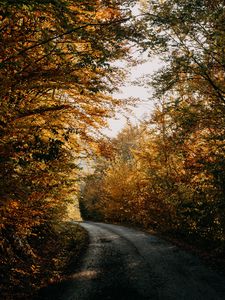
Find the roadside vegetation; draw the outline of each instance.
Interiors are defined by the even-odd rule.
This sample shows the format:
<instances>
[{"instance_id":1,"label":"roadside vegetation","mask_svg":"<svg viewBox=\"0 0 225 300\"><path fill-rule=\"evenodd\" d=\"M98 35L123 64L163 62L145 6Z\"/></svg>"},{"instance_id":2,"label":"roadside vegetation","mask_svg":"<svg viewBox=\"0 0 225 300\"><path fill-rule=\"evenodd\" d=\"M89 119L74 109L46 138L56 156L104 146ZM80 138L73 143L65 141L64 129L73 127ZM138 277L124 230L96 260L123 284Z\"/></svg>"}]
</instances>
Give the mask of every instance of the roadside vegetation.
<instances>
[{"instance_id":1,"label":"roadside vegetation","mask_svg":"<svg viewBox=\"0 0 225 300\"><path fill-rule=\"evenodd\" d=\"M88 242L88 234L83 228L70 222L65 222L52 225L47 224L36 227L32 235L28 238L31 254L28 250L24 253L17 252L10 261L5 262L5 266L3 269L1 284L1 296L3 300L22 299L32 299L38 295L40 289L44 288L53 284L67 279L70 274L73 273L80 261L80 258L84 252Z\"/></svg>"}]
</instances>

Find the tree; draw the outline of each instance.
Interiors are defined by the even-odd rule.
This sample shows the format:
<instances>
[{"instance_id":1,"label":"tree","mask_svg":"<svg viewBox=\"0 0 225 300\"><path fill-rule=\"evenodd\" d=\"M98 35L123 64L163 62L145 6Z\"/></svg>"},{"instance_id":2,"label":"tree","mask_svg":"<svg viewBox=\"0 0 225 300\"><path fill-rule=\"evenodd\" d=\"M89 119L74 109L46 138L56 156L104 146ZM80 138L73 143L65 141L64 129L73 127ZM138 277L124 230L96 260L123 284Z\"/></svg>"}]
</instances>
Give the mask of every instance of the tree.
<instances>
[{"instance_id":1,"label":"tree","mask_svg":"<svg viewBox=\"0 0 225 300\"><path fill-rule=\"evenodd\" d=\"M164 107L161 115L166 116L166 124L169 129L168 133L176 146L176 154L178 149L182 158L184 170L186 175L185 183L194 189L194 194L190 198L189 204L181 203L186 210L185 214L191 223L195 224L191 231L197 229L204 238L213 239L222 241L224 233L224 219L222 215L224 211L224 183L223 179L224 155L222 148L224 141L224 70L224 29L223 22L225 10L224 2L219 1L211 2L206 0L198 1L174 1L154 1L144 2L143 11L145 21L148 25L146 31L146 45L150 53L159 53L165 62L165 66L156 74L152 83L156 91L155 96L164 101Z\"/></svg>"},{"instance_id":2,"label":"tree","mask_svg":"<svg viewBox=\"0 0 225 300\"><path fill-rule=\"evenodd\" d=\"M0 134L1 221L3 272L9 284L18 281L18 275L13 269L17 255L20 262L25 257L34 262L35 249L30 249L28 241L44 224L52 225L62 219L68 199L77 195L79 175L79 160L88 152L93 152L96 145L98 130L123 102L113 99L110 95L124 76L124 72L115 68L112 63L116 59L128 57L129 50L126 44L131 25L127 21L132 17L127 1L67 1L61 0L31 1L0 1L1 7L0 49L1 53L0 72L1 87ZM27 268L32 268L32 261Z\"/></svg>"}]
</instances>

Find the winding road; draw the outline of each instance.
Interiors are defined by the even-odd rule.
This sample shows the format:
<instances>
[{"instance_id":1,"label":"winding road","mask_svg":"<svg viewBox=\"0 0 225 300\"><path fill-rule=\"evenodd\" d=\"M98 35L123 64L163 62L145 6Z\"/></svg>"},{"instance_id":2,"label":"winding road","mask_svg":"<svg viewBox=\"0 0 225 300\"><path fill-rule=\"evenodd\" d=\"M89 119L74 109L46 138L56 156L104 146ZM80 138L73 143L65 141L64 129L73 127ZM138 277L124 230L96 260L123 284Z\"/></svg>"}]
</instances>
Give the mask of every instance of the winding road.
<instances>
[{"instance_id":1,"label":"winding road","mask_svg":"<svg viewBox=\"0 0 225 300\"><path fill-rule=\"evenodd\" d=\"M90 245L83 260L82 267L72 276L72 280L62 285L55 295L47 299L76 300L108 300L112 299L123 300L200 300L225 300L225 278L203 266L197 258L179 249L175 246L156 237L139 231L121 226L100 223L88 222L84 222L80 224L89 232L90 240Z\"/></svg>"}]
</instances>

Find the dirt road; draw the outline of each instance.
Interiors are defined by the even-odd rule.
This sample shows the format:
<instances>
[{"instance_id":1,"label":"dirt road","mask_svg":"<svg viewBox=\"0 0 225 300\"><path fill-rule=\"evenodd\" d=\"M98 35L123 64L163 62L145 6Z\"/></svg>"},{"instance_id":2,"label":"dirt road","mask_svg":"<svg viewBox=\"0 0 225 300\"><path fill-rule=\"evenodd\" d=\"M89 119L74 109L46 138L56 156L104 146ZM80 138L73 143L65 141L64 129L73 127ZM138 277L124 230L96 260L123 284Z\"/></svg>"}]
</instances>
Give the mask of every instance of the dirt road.
<instances>
[{"instance_id":1,"label":"dirt road","mask_svg":"<svg viewBox=\"0 0 225 300\"><path fill-rule=\"evenodd\" d=\"M89 232L90 238L90 245L84 258L82 266L79 271L75 273L70 281L61 285L50 299L73 300L107 300L111 299L124 300L144 300L142 299L161 300L225 300L225 278L219 275L203 266L197 258L179 249L175 246L148 234L121 226L99 223L89 222L85 222L80 224Z\"/></svg>"}]
</instances>

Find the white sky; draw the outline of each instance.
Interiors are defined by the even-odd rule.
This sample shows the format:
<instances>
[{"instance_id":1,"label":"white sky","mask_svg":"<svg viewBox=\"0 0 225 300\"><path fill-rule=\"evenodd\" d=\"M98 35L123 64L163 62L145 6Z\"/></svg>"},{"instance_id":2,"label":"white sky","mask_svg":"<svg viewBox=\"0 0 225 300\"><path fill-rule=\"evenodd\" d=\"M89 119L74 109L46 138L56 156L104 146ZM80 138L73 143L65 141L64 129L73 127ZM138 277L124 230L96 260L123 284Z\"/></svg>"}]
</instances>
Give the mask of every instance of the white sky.
<instances>
[{"instance_id":1,"label":"white sky","mask_svg":"<svg viewBox=\"0 0 225 300\"><path fill-rule=\"evenodd\" d=\"M144 101L137 106L137 107L132 109L132 114L126 116L133 124L138 122L138 120L142 119L145 114L150 114L153 108L154 104L150 98L152 97L152 92L151 88L136 86L133 84L131 84L128 79L121 88L121 93L114 94L115 98L120 98L137 97ZM162 64L159 58L155 58L154 60L146 62L140 65L130 68L131 73L130 80L132 81L144 75L152 75ZM119 131L123 128L127 121L125 117L119 114L118 114L115 119L109 119L109 128L102 131L108 136L112 137L116 136Z\"/></svg>"},{"instance_id":2,"label":"white sky","mask_svg":"<svg viewBox=\"0 0 225 300\"><path fill-rule=\"evenodd\" d=\"M134 67L129 67L131 75L121 88L121 93L113 94L117 98L122 98L135 97L140 98L143 102L133 109L131 114L125 117L119 114L117 114L116 118L109 120L109 128L104 129L103 133L110 137L113 137L117 135L120 130L124 127L126 123L128 118L130 122L134 124L143 118L144 115L148 115L152 112L154 105L153 100L151 100L152 96L152 89L149 87L142 87L129 83L132 81L136 80L140 77L147 75L151 76L155 71L162 67L163 63L158 56L151 60L147 56L147 54L136 54L139 52L134 49L133 56L147 61L144 63ZM133 15L139 15L140 12L139 7L139 3L132 8ZM117 65L121 64L119 61Z\"/></svg>"}]
</instances>

